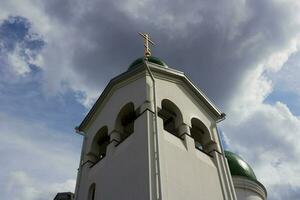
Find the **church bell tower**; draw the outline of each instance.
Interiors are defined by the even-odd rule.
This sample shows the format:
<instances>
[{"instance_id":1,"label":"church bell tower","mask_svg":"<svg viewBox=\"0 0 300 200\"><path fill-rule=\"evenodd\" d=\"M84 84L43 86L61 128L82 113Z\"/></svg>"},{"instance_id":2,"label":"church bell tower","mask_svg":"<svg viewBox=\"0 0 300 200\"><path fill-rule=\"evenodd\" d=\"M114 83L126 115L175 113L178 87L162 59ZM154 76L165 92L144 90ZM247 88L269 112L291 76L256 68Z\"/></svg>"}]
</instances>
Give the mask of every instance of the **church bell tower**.
<instances>
[{"instance_id":1,"label":"church bell tower","mask_svg":"<svg viewBox=\"0 0 300 200\"><path fill-rule=\"evenodd\" d=\"M145 56L134 61L130 66L127 71L112 79L82 122L76 129L84 137L75 193L75 200L200 200L236 200L233 183L220 141L216 123L224 119L225 115L219 111L213 103L188 79L184 73L168 67L162 60L151 56L149 43L153 44L148 35L140 33L145 40Z\"/></svg>"}]
</instances>

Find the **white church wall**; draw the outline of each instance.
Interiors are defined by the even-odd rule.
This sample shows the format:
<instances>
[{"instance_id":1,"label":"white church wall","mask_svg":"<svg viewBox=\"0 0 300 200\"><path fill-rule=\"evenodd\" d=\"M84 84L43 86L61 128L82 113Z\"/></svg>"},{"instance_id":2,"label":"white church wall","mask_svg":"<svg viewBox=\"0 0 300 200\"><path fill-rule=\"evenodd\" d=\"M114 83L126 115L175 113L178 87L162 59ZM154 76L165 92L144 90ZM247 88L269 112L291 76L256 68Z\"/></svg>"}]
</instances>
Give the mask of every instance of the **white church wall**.
<instances>
[{"instance_id":1,"label":"white church wall","mask_svg":"<svg viewBox=\"0 0 300 200\"><path fill-rule=\"evenodd\" d=\"M147 178L143 176L149 174L148 170L147 151L147 133L146 128L149 126L144 124L146 121L143 115L138 118L135 123L134 133L127 138L120 144L116 147L111 143L107 149L107 155L92 167L90 162L86 163L90 159L87 155L92 143L94 136L101 127L106 126L108 127L108 133L111 133L115 128L116 119L122 107L131 101L134 105L135 110L136 109L143 104L147 96L145 77L142 77L137 75L117 84L113 88L90 122L86 132L86 139L84 146L84 158L82 162L84 165L81 170L80 184L77 199L87 199L89 187L92 183L96 183L96 199L102 195L112 194L116 195L118 194L121 196L114 196L113 198L105 197L105 199L120 199L124 193L133 190L133 188L127 188L132 184L128 184L128 180L132 181L133 185L136 183L137 188L142 187L139 194L132 194L140 199L146 199L146 197L140 195L140 193L145 193L149 194L149 192L144 192L144 190L148 190L147 183L148 183ZM113 188L124 188L124 192L122 189L116 192ZM112 180L104 183L102 180ZM99 189L103 191L103 193L99 193ZM144 122L140 122L142 118ZM136 163L136 167L132 166ZM112 181L115 178L116 182Z\"/></svg>"},{"instance_id":2,"label":"white church wall","mask_svg":"<svg viewBox=\"0 0 300 200\"><path fill-rule=\"evenodd\" d=\"M206 126L209 131L211 140L217 144L212 147L219 152L222 152L221 149L217 131L216 128L216 121L212 118L210 113L200 101L190 92L188 88L185 87L183 83L174 81L170 81L158 78L156 79L157 97L158 106L161 107L161 102L165 99L172 101L180 110L182 114L183 118L183 123L191 127L191 122L192 118L198 119Z\"/></svg>"},{"instance_id":3,"label":"white church wall","mask_svg":"<svg viewBox=\"0 0 300 200\"><path fill-rule=\"evenodd\" d=\"M135 110L142 108L134 124L134 132L120 144L116 146L116 142L112 142L107 146L107 155L94 165L90 162L83 165L80 175L79 187L77 200L87 200L89 188L92 184L96 184L95 200L102 199L141 199L150 200L156 196L157 181L156 170L158 170L161 181L162 200L178 200L186 199L190 200L207 199L217 200L234 198L228 198L231 194L225 183L229 181L224 174L228 173L222 164L221 148L216 127L216 120L209 109L194 95L184 83L178 80L166 79L156 76L156 89L157 107L161 108L161 101L169 98L180 110L183 117L183 126L178 128L185 133L181 139L164 130L162 118L158 118L158 129L159 153L159 169L155 168L154 154L155 148L154 139L153 100L153 84L149 76L145 76L145 71L134 75L128 79L113 86L106 98L93 117L85 128L86 138L83 146L84 154L83 164L90 159L87 155L95 135L102 126L108 126L108 133L112 136L116 133L115 124L119 112L126 103L133 102ZM207 127L211 141L209 149L210 156L195 148L194 139L190 137L191 119L196 117ZM146 108L152 110L143 112Z\"/></svg>"},{"instance_id":4,"label":"white church wall","mask_svg":"<svg viewBox=\"0 0 300 200\"><path fill-rule=\"evenodd\" d=\"M135 122L134 133L117 146L116 146L114 150L110 152L101 160L92 167L86 168L82 183L80 188L82 195L79 199L87 199L89 186L94 183L96 184L95 200L100 199L120 199L124 200L141 199L149 200L149 171L148 148L148 138L147 134L149 113L145 111Z\"/></svg>"},{"instance_id":5,"label":"white church wall","mask_svg":"<svg viewBox=\"0 0 300 200\"><path fill-rule=\"evenodd\" d=\"M217 169L211 157L197 149L193 145L187 148L184 141L168 132L163 129L163 124L162 120L159 120L159 131L161 134L160 146L161 164L161 171L163 194L163 199L170 200L178 200L187 199L191 200L206 199L214 199L219 200L223 199L222 191ZM189 148L193 148L193 151L188 151Z\"/></svg>"},{"instance_id":6,"label":"white church wall","mask_svg":"<svg viewBox=\"0 0 300 200\"><path fill-rule=\"evenodd\" d=\"M199 197L203 197L205 199L236 199L231 181L230 175L224 164L224 159L221 148L216 126L216 119L214 119L212 114L207 108L184 83L178 80L171 80L159 75L156 76L157 100L158 106L161 107L161 102L165 99L172 101L181 111L183 118L183 123L191 127L191 118L197 118L205 125L209 131L210 142L206 152L211 152L210 166L203 157L210 157L207 155L195 148L195 144L193 138L184 135L183 141L171 143L169 139L162 139L163 143L160 144L163 150L162 154L165 158L161 158L162 162L162 170L166 172L161 174L164 181L164 185L169 189L163 189L166 199L199 199ZM180 143L181 142L185 145L186 151L182 151L182 148L173 148ZM166 132L163 128L162 121L161 119L160 131ZM178 140L179 139L172 135L169 137L173 137ZM182 177L185 177L185 181L183 181ZM188 130L186 133L190 134Z\"/></svg>"},{"instance_id":7,"label":"white church wall","mask_svg":"<svg viewBox=\"0 0 300 200\"><path fill-rule=\"evenodd\" d=\"M173 82L168 81L160 79L156 79L156 83L157 99L158 105L161 106L161 104L162 100L167 99L171 100L179 108L182 113L183 118L183 122L188 125L191 126L191 120L194 116L195 117L201 120L208 128L211 127L212 123L214 122L213 120L208 113L208 111L204 109L205 106L200 103L201 102L196 101L195 97L192 96L184 86L179 83Z\"/></svg>"},{"instance_id":8,"label":"white church wall","mask_svg":"<svg viewBox=\"0 0 300 200\"><path fill-rule=\"evenodd\" d=\"M107 126L109 133L115 129L115 125L116 119L120 111L124 105L131 102L134 104L134 108L136 109L143 104L146 98L146 84L145 77L140 78L128 80L118 84L114 88L110 93L103 105L99 108L93 119L90 123L91 124L88 129L87 134L88 139L87 142L87 147L90 147L94 136L97 132L102 126ZM127 87L121 87L126 86Z\"/></svg>"}]
</instances>

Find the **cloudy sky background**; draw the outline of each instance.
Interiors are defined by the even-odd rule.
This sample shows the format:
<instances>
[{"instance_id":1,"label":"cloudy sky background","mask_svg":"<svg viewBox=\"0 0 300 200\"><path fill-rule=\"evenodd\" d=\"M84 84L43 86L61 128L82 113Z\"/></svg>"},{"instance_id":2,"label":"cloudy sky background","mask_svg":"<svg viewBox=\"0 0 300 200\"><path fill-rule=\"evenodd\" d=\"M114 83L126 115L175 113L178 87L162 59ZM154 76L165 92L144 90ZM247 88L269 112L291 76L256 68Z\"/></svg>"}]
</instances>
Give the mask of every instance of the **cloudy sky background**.
<instances>
[{"instance_id":1,"label":"cloudy sky background","mask_svg":"<svg viewBox=\"0 0 300 200\"><path fill-rule=\"evenodd\" d=\"M82 138L74 133L74 127L79 124L90 107L111 78L125 71L130 63L143 53L142 41L137 34L138 31L149 32L157 45L153 50L153 55L160 57L171 67L183 71L227 114L227 118L220 126L227 148L242 155L253 167L259 180L267 187L270 200L284 199L295 200L300 198L300 144L300 78L300 2L296 0L216 0L188 2L180 0L165 1L131 0L106 1L60 0L43 1L33 0L0 0L0 166L0 198L15 200L50 200L59 191L74 191Z\"/></svg>"}]
</instances>

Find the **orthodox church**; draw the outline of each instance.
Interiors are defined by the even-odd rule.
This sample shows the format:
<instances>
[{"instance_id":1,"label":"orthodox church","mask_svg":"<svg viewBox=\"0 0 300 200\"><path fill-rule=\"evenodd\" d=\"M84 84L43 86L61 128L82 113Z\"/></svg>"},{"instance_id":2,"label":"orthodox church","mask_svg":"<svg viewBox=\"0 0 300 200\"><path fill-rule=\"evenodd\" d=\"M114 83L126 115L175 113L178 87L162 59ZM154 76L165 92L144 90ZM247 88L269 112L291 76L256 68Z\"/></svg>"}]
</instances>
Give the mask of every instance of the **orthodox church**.
<instances>
[{"instance_id":1,"label":"orthodox church","mask_svg":"<svg viewBox=\"0 0 300 200\"><path fill-rule=\"evenodd\" d=\"M196 87L184 73L168 66L161 60L152 56L149 47L149 43L153 43L147 34L139 33L145 40L145 52L144 57L135 60L126 71L111 80L82 122L76 129L78 133L84 136L75 192L75 200L179 200L267 200L267 192L264 186L259 182L250 166L240 156L228 151L224 151L220 141L217 124L225 118L225 114L218 109L200 89Z\"/></svg>"}]
</instances>

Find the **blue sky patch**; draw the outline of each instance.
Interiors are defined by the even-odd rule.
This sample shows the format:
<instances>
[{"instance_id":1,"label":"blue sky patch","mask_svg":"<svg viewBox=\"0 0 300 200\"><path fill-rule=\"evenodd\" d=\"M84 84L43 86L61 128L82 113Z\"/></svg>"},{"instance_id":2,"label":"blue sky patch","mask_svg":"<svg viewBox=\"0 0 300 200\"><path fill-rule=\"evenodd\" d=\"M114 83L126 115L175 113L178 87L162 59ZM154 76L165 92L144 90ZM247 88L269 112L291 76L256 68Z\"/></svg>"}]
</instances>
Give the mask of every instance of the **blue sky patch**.
<instances>
[{"instance_id":1,"label":"blue sky patch","mask_svg":"<svg viewBox=\"0 0 300 200\"><path fill-rule=\"evenodd\" d=\"M33 123L40 122L55 130L62 131L66 133L74 133L74 127L80 123L84 116L82 115L86 112L84 107L76 101L76 93L72 91L67 91L63 94L48 97L42 85L43 79L42 70L33 64L29 63L30 58L29 56L33 57L37 56L44 46L45 43L37 33L32 33L30 29L32 24L25 18L17 16L7 18L9 19L4 20L0 26L0 35L2 46L0 57L0 66L4 64L4 67L0 67L1 74L8 74L5 60L7 55L15 50L19 45L20 50L19 55L27 64L30 69L30 73L25 76L18 79L18 81L8 81L15 77L9 76L5 77L0 80L0 110L5 113L23 118L32 121ZM28 55L28 51L30 51L30 55Z\"/></svg>"},{"instance_id":2,"label":"blue sky patch","mask_svg":"<svg viewBox=\"0 0 300 200\"><path fill-rule=\"evenodd\" d=\"M7 67L7 56L11 53L15 53L19 58L25 62L30 69L34 68L34 64L30 62L35 59L45 45L45 43L40 35L36 33L32 32L30 22L25 18L18 16L11 16L2 22L0 26L0 66Z\"/></svg>"}]
</instances>

